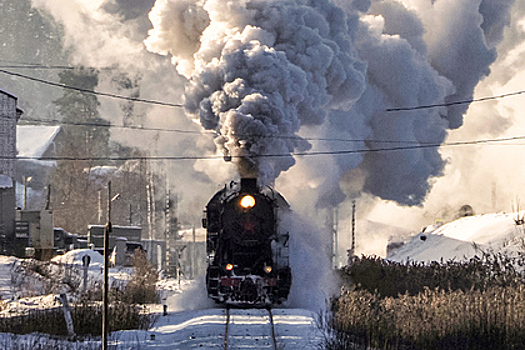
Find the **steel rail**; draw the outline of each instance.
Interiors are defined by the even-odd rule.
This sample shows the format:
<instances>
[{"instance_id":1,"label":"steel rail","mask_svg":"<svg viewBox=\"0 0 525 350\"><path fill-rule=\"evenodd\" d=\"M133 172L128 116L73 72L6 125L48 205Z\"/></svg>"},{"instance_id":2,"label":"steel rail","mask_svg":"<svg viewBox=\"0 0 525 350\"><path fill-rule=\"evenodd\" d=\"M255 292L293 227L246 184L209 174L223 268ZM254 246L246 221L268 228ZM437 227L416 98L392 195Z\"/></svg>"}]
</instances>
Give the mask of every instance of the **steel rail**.
<instances>
[{"instance_id":1,"label":"steel rail","mask_svg":"<svg viewBox=\"0 0 525 350\"><path fill-rule=\"evenodd\" d=\"M230 314L230 309L228 306L226 309L226 319L224 337L224 350L228 350L228 340L229 332Z\"/></svg>"},{"instance_id":2,"label":"steel rail","mask_svg":"<svg viewBox=\"0 0 525 350\"><path fill-rule=\"evenodd\" d=\"M228 306L225 310L226 314L225 328L224 335L223 350L229 350L229 341L230 329L231 316L230 309ZM270 329L270 335L272 347L272 350L277 350L277 344L273 314L271 308L265 308L268 312L269 323Z\"/></svg>"},{"instance_id":3,"label":"steel rail","mask_svg":"<svg viewBox=\"0 0 525 350\"><path fill-rule=\"evenodd\" d=\"M269 316L271 331L271 337L273 344L273 350L277 350L277 342L276 338L274 321L272 312L271 308L267 308L268 313L269 311Z\"/></svg>"}]
</instances>

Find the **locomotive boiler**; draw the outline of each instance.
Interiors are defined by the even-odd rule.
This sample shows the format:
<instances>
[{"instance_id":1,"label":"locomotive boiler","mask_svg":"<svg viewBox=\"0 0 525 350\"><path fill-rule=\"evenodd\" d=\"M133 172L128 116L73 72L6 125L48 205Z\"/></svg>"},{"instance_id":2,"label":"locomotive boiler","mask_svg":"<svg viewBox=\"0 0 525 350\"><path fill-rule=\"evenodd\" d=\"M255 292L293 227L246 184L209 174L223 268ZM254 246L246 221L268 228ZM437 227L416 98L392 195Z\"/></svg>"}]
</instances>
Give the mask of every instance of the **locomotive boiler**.
<instances>
[{"instance_id":1,"label":"locomotive boiler","mask_svg":"<svg viewBox=\"0 0 525 350\"><path fill-rule=\"evenodd\" d=\"M206 284L208 296L218 303L230 305L247 306L269 306L281 304L287 299L292 281L292 276L289 261L289 233L283 230L279 225L282 213L289 210L289 205L281 195L270 187L258 188L256 179L243 178L240 182L232 182L214 195L206 207L203 225L207 230L207 261Z\"/></svg>"}]
</instances>

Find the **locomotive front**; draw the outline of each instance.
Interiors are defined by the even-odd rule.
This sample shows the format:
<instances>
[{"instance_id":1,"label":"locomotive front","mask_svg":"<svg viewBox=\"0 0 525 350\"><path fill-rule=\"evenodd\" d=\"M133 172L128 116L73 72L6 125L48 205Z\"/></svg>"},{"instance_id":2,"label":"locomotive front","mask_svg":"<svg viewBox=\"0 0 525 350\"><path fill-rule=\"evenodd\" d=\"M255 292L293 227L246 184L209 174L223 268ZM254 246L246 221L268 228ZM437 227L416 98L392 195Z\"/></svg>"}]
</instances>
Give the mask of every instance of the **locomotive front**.
<instances>
[{"instance_id":1,"label":"locomotive front","mask_svg":"<svg viewBox=\"0 0 525 350\"><path fill-rule=\"evenodd\" d=\"M208 264L206 282L209 297L221 303L251 306L269 306L283 302L287 298L291 284L291 275L288 256L288 233L282 233L279 228L279 209L288 205L283 198L272 190L266 193L257 187L256 179L242 179L240 184L233 183L217 193L207 205L205 224L207 231L207 250Z\"/></svg>"}]
</instances>

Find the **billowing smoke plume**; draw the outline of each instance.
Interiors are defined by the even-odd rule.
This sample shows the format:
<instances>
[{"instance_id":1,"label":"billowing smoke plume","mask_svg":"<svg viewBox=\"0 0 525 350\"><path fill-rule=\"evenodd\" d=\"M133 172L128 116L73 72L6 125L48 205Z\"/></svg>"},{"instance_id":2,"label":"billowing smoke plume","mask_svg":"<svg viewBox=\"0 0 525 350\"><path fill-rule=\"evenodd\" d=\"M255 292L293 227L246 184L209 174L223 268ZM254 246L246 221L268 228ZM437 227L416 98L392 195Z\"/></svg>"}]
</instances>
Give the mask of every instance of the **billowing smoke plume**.
<instances>
[{"instance_id":1,"label":"billowing smoke plume","mask_svg":"<svg viewBox=\"0 0 525 350\"><path fill-rule=\"evenodd\" d=\"M468 104L414 111L385 112L389 108L437 104L472 98L476 85L490 72L489 67L496 58L496 46L502 39L513 0L492 1L486 0L351 0L216 0L98 1L76 0L68 2L32 0L33 5L50 13L65 27L64 45L70 50L74 63L97 67L118 66L133 77L139 75L141 97L179 101L181 89L184 83L186 112L206 129L216 131L215 144L220 153L233 157L242 175L257 175L262 183L272 183L279 177L295 186L316 188L316 202L321 207L340 203L348 195L341 190L341 179L352 179L348 172L360 174L361 191L405 205L419 205L426 197L434 178L441 176L445 163L437 148L417 148L427 143L442 144L449 130L461 127ZM207 142L180 137L181 147L170 147L185 155L203 155L214 151ZM183 129L186 123L173 111L167 120L165 110L150 109L147 113L147 122L172 124ZM216 173L231 174L223 165L210 169L200 162L194 168L222 181L227 175L216 178ZM168 71L166 64L158 56L145 52L144 45L149 51L170 57L180 76ZM293 152L323 152L324 156L294 157ZM406 151L376 151L397 146L414 147ZM353 142L317 141L320 139L347 139ZM286 180L292 176L305 181ZM168 141L159 150L168 149Z\"/></svg>"},{"instance_id":2,"label":"billowing smoke plume","mask_svg":"<svg viewBox=\"0 0 525 350\"><path fill-rule=\"evenodd\" d=\"M340 7L327 0L294 0L220 1L158 0L149 16L154 27L145 43L150 51L170 55L179 72L188 78L185 95L186 112L200 121L204 128L216 131L215 143L221 152L237 160L241 175L257 175L262 183L270 183L295 164L293 151L305 151L312 146L304 140L306 135L348 139L356 142L341 144L331 143L323 149L329 152L373 150L395 146L417 146L409 151L370 152L363 155L335 156L322 166L318 206L334 205L345 198L338 184L342 176L358 166L366 177L362 191L406 205L420 204L429 192L431 179L442 174L444 162L436 148L416 148L426 143L437 144L444 142L448 129L461 127L466 105L402 112L385 112L389 108L438 104L471 98L477 82L489 72L489 66L495 59L494 45L500 40L502 29L508 20L508 12L511 0L500 2L498 6L478 0L460 1L344 1ZM314 165L327 162L311 158L307 161ZM319 128L312 133L313 125Z\"/></svg>"},{"instance_id":3,"label":"billowing smoke plume","mask_svg":"<svg viewBox=\"0 0 525 350\"><path fill-rule=\"evenodd\" d=\"M350 41L343 11L327 1L238 1L208 0L197 5L192 1L157 1L150 15L155 28L146 42L148 49L161 53L171 52L179 72L190 78L186 91L186 109L193 117L198 118L206 129L215 130L219 136L214 140L222 152L237 159L241 176L258 176L263 183L273 182L280 173L290 168L296 162L291 154L295 150L305 150L310 147L296 135L302 125L321 125L329 108L349 108L361 95L365 88L365 64L358 58ZM170 26L176 19L180 21L175 27Z\"/></svg>"}]
</instances>

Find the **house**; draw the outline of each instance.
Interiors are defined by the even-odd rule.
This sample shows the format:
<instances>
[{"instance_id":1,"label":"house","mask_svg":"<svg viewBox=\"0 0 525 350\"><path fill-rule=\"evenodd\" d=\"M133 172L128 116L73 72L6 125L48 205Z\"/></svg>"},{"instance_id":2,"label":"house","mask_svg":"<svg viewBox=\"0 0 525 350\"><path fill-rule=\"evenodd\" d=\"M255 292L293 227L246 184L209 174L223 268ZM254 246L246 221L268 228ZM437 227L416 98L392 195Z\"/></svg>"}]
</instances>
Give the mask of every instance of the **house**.
<instances>
[{"instance_id":1,"label":"house","mask_svg":"<svg viewBox=\"0 0 525 350\"><path fill-rule=\"evenodd\" d=\"M46 158L56 156L57 141L61 132L61 126L31 125L18 125L16 130L18 155L15 169L16 193L16 197L17 207L36 210L43 209L45 205L46 187L49 183L49 176L56 165L56 161L52 160L46 160Z\"/></svg>"},{"instance_id":2,"label":"house","mask_svg":"<svg viewBox=\"0 0 525 350\"><path fill-rule=\"evenodd\" d=\"M15 240L15 189L13 183L13 179L15 174L16 146L16 129L17 123L23 111L17 107L17 97L0 89L0 253L8 253L12 251L12 244Z\"/></svg>"},{"instance_id":3,"label":"house","mask_svg":"<svg viewBox=\"0 0 525 350\"><path fill-rule=\"evenodd\" d=\"M16 148L16 128L18 120L23 113L23 111L17 107L17 97L7 92L0 90L0 169L0 174L2 174L13 178L15 170Z\"/></svg>"}]
</instances>

